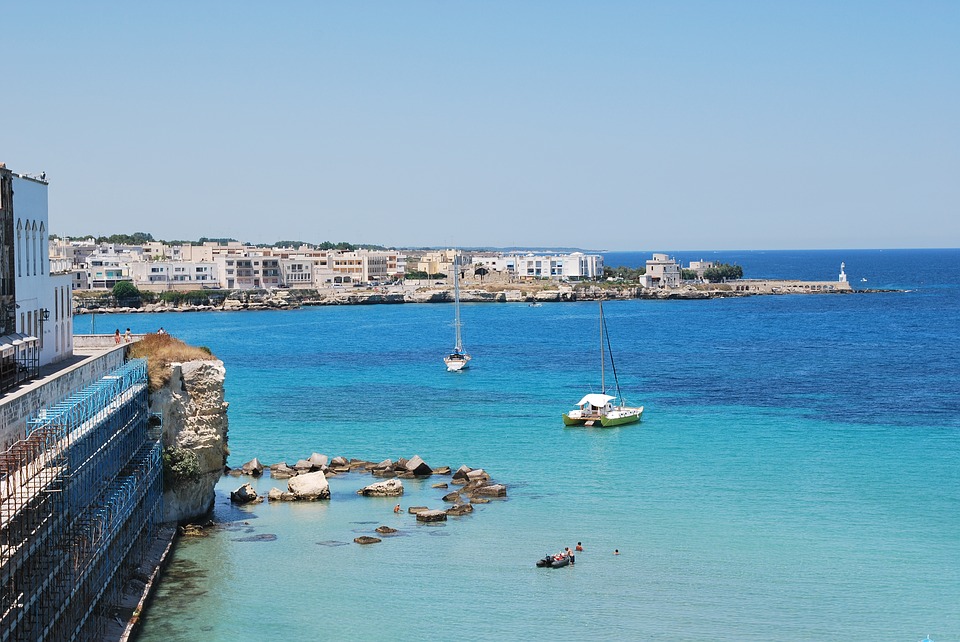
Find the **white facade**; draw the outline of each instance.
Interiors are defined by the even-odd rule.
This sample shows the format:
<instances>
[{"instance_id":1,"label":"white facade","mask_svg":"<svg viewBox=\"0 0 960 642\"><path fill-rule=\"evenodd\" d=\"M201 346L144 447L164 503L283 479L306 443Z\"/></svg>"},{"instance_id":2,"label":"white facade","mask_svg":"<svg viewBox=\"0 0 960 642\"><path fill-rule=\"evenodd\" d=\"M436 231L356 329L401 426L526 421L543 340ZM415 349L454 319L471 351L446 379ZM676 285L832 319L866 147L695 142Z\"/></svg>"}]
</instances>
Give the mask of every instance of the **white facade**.
<instances>
[{"instance_id":1,"label":"white facade","mask_svg":"<svg viewBox=\"0 0 960 642\"><path fill-rule=\"evenodd\" d=\"M139 289L150 291L184 290L193 290L219 287L218 266L214 261L142 261L130 263L128 267L135 286Z\"/></svg>"},{"instance_id":2,"label":"white facade","mask_svg":"<svg viewBox=\"0 0 960 642\"><path fill-rule=\"evenodd\" d=\"M71 275L67 272L50 274L48 235L47 182L12 174L15 241L14 254L15 288L15 327L19 334L39 339L39 366L63 360L73 354L73 331Z\"/></svg>"},{"instance_id":3,"label":"white facade","mask_svg":"<svg viewBox=\"0 0 960 642\"><path fill-rule=\"evenodd\" d=\"M314 266L318 263L318 259L303 257L279 258L282 285L285 287L301 289L308 289L314 287Z\"/></svg>"},{"instance_id":4,"label":"white facade","mask_svg":"<svg viewBox=\"0 0 960 642\"><path fill-rule=\"evenodd\" d=\"M672 288L679 287L681 283L681 267L674 259L665 254L654 253L652 259L646 261L646 274L649 278L652 287L667 287Z\"/></svg>"},{"instance_id":5,"label":"white facade","mask_svg":"<svg viewBox=\"0 0 960 642\"><path fill-rule=\"evenodd\" d=\"M538 278L576 280L592 280L602 277L604 265L602 255L589 255L578 252L564 255L537 255L531 254L516 257L516 275L522 279L534 279Z\"/></svg>"}]
</instances>

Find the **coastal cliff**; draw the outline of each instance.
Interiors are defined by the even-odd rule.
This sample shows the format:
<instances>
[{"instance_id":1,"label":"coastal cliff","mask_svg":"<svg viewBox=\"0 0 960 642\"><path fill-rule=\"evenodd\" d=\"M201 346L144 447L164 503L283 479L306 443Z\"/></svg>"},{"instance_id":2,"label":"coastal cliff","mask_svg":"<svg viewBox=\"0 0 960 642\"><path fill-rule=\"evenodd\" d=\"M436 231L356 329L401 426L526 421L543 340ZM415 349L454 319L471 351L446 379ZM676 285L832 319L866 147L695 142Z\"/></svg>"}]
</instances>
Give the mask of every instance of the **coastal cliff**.
<instances>
[{"instance_id":1,"label":"coastal cliff","mask_svg":"<svg viewBox=\"0 0 960 642\"><path fill-rule=\"evenodd\" d=\"M164 505L164 521L180 522L203 516L212 508L215 495L214 486L222 474L227 454L227 404L224 400L225 367L220 360L177 363L170 364L170 378L162 387L151 393L150 404L152 412L159 413L162 418L165 480Z\"/></svg>"},{"instance_id":2,"label":"coastal cliff","mask_svg":"<svg viewBox=\"0 0 960 642\"><path fill-rule=\"evenodd\" d=\"M215 497L214 486L222 474L227 456L227 404L224 399L225 366L207 348L190 346L166 333L146 335L129 347L130 358L147 358L151 413L159 418L162 426L162 447L164 486L164 522L182 522L203 516L211 510Z\"/></svg>"}]
</instances>

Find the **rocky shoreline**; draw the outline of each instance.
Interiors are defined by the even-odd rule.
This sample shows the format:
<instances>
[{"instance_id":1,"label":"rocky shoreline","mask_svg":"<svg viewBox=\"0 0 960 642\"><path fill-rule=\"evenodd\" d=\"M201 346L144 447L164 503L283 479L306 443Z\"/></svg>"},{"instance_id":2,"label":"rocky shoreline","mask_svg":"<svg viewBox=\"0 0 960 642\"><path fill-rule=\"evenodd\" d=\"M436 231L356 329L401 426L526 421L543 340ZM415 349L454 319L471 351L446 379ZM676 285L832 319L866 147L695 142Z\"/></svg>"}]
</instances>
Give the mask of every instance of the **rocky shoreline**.
<instances>
[{"instance_id":1,"label":"rocky shoreline","mask_svg":"<svg viewBox=\"0 0 960 642\"><path fill-rule=\"evenodd\" d=\"M74 297L74 314L107 313L145 313L293 309L312 306L451 303L454 297L452 288L421 288L392 290L374 289L363 290L359 289L327 291L306 290L232 291L218 304L177 304L162 302L145 304L139 307L103 307L97 303L91 304L82 297ZM704 300L720 298L798 294L848 294L894 292L898 290L862 290L844 289L804 291L795 286L788 290L769 287L764 289L740 290L729 284L688 285L678 288L668 289L619 286L572 286L562 285L558 288L547 288L536 283L528 287L494 287L461 289L460 296L462 302L477 303L523 303L530 304L586 301L642 299L649 300Z\"/></svg>"},{"instance_id":2,"label":"rocky shoreline","mask_svg":"<svg viewBox=\"0 0 960 642\"><path fill-rule=\"evenodd\" d=\"M493 482L486 470L463 465L454 471L448 466L432 468L417 454L409 458L388 459L378 462L340 457L331 458L314 452L310 457L300 460L292 466L283 461L266 467L256 458L244 464L238 469L226 470L225 474L236 477L249 476L257 478L267 475L272 480L287 480L287 490L272 487L265 497L259 494L250 482L244 483L230 494L231 503L242 505L256 505L266 500L272 502L303 502L331 500L331 492L327 479L350 474L365 474L384 479L367 485L355 492L363 497L401 497L404 493L403 479L424 479L434 476L449 476L451 480L432 484L431 488L438 490L438 509L427 506L411 506L406 509L406 513L413 515L418 523L446 522L449 515L457 517L473 513L475 505L486 504L496 498L507 498L507 485ZM383 540L373 535L364 535L354 538L354 542L363 545L378 543ZM204 535L204 527L183 527L181 532L186 535ZM373 531L380 535L393 535L398 530L382 524ZM401 512L398 503L394 512ZM460 487L451 491L450 486Z\"/></svg>"}]
</instances>

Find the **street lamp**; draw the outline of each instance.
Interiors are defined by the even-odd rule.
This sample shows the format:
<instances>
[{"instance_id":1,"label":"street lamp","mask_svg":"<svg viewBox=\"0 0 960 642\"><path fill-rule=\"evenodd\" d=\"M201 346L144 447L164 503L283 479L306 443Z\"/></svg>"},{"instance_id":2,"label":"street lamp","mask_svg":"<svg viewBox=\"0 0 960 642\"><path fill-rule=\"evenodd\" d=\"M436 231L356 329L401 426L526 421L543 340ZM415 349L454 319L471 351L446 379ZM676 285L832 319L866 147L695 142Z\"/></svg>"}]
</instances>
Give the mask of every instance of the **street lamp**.
<instances>
[{"instance_id":1,"label":"street lamp","mask_svg":"<svg viewBox=\"0 0 960 642\"><path fill-rule=\"evenodd\" d=\"M50 315L50 311L44 307L39 310L40 322L40 334L39 341L41 350L43 349L44 341L44 322L49 320Z\"/></svg>"}]
</instances>

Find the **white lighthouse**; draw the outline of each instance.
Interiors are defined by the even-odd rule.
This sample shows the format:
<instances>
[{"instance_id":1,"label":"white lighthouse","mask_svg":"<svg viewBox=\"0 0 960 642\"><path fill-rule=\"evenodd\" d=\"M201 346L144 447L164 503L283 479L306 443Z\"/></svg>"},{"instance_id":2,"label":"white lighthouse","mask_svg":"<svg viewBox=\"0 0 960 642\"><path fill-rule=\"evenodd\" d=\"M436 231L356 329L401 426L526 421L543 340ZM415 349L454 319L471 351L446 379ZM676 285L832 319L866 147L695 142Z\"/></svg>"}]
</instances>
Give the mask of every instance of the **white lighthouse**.
<instances>
[{"instance_id":1,"label":"white lighthouse","mask_svg":"<svg viewBox=\"0 0 960 642\"><path fill-rule=\"evenodd\" d=\"M847 276L844 270L845 268L845 262L841 262L841 267L839 277L839 282L844 283L848 282L847 281Z\"/></svg>"}]
</instances>

